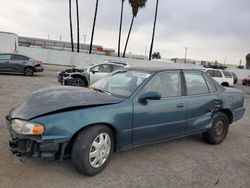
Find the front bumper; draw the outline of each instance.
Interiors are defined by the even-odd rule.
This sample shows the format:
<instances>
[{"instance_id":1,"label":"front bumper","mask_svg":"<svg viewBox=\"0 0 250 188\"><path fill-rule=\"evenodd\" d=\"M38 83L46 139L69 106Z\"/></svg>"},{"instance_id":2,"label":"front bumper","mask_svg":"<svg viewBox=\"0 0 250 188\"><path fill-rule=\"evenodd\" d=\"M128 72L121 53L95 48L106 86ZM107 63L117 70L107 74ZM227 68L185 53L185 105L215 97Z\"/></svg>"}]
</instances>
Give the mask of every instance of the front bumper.
<instances>
[{"instance_id":1,"label":"front bumper","mask_svg":"<svg viewBox=\"0 0 250 188\"><path fill-rule=\"evenodd\" d=\"M36 157L49 158L62 161L64 157L64 153L67 143L68 142L55 142L57 141L49 142L40 142L30 139L25 139L17 138L15 139L10 139L9 142L9 147L13 154L14 154L20 157Z\"/></svg>"},{"instance_id":2,"label":"front bumper","mask_svg":"<svg viewBox=\"0 0 250 188\"><path fill-rule=\"evenodd\" d=\"M10 133L9 148L12 153L20 157L36 157L49 158L60 161L63 160L65 154L65 150L68 143L68 141L62 140L56 140L44 141L41 136L28 136L16 134L11 128L10 123L11 122L9 116L7 116L6 119L6 126Z\"/></svg>"}]
</instances>

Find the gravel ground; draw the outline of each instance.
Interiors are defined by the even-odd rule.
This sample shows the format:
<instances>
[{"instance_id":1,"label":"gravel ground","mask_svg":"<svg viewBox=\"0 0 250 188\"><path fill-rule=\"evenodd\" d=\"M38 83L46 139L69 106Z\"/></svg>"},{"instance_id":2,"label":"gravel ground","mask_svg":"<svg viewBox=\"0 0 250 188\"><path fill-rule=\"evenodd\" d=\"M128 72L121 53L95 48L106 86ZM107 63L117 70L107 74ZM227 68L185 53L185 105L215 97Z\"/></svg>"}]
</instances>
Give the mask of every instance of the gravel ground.
<instances>
[{"instance_id":1,"label":"gravel ground","mask_svg":"<svg viewBox=\"0 0 250 188\"><path fill-rule=\"evenodd\" d=\"M4 126L0 126L0 187L23 187L27 188L36 187L51 187L55 188L74 187L157 187L231 187L250 187L250 92L250 87L238 85L236 87L241 89L246 93L245 98L246 113L243 119L233 124L225 141L221 145L214 146L204 143L199 135L189 137L168 142L138 148L122 152L114 155L108 167L101 173L94 177L87 177L77 172L69 159L62 162L53 161L42 159L30 159L22 162L8 150L8 133ZM65 67L50 66L46 66L46 71L33 77L25 77L21 75L0 75L0 117L2 119L8 110L25 96L42 87L57 85L56 74L58 70L65 69Z\"/></svg>"}]
</instances>

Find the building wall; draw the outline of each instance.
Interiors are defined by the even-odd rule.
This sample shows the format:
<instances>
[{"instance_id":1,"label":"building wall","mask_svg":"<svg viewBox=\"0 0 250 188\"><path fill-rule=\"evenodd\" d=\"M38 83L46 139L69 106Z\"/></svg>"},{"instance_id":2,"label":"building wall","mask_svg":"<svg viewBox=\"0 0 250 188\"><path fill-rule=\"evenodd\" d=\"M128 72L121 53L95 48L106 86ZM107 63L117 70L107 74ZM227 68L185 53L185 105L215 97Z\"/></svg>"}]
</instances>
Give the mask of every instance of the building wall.
<instances>
[{"instance_id":1,"label":"building wall","mask_svg":"<svg viewBox=\"0 0 250 188\"><path fill-rule=\"evenodd\" d=\"M16 34L12 33L4 32L0 32L0 52L5 53L11 53L15 52L15 49L18 45L18 36Z\"/></svg>"}]
</instances>

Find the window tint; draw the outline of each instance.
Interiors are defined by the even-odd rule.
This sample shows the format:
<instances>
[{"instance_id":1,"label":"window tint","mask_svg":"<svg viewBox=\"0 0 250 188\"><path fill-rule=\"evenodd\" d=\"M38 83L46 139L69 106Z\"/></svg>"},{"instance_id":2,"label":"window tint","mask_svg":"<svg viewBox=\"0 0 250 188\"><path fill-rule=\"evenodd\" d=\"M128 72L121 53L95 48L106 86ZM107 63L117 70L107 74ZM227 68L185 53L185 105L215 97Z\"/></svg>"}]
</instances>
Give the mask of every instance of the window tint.
<instances>
[{"instance_id":1,"label":"window tint","mask_svg":"<svg viewBox=\"0 0 250 188\"><path fill-rule=\"evenodd\" d=\"M214 70L213 73L213 77L222 77L222 75L220 71Z\"/></svg>"},{"instance_id":2,"label":"window tint","mask_svg":"<svg viewBox=\"0 0 250 188\"><path fill-rule=\"evenodd\" d=\"M223 72L224 76L227 78L232 78L232 76L230 72L224 71Z\"/></svg>"},{"instance_id":3,"label":"window tint","mask_svg":"<svg viewBox=\"0 0 250 188\"><path fill-rule=\"evenodd\" d=\"M207 70L206 73L211 76L213 77L213 70Z\"/></svg>"},{"instance_id":4,"label":"window tint","mask_svg":"<svg viewBox=\"0 0 250 188\"><path fill-rule=\"evenodd\" d=\"M208 88L204 79L201 73L199 72L185 72L185 76L187 87L187 94L190 95L191 95L208 94L209 92Z\"/></svg>"},{"instance_id":5,"label":"window tint","mask_svg":"<svg viewBox=\"0 0 250 188\"><path fill-rule=\"evenodd\" d=\"M111 66L107 64L102 64L104 65L99 65L94 67L93 69L92 67L92 71L103 73L110 73L111 71Z\"/></svg>"},{"instance_id":6,"label":"window tint","mask_svg":"<svg viewBox=\"0 0 250 188\"><path fill-rule=\"evenodd\" d=\"M213 93L217 91L215 90L217 90L215 86L209 78L205 78L207 82L207 83L210 93Z\"/></svg>"},{"instance_id":7,"label":"window tint","mask_svg":"<svg viewBox=\"0 0 250 188\"><path fill-rule=\"evenodd\" d=\"M5 54L1 55L0 56L0 60L10 60L11 59L11 55Z\"/></svg>"},{"instance_id":8,"label":"window tint","mask_svg":"<svg viewBox=\"0 0 250 188\"><path fill-rule=\"evenodd\" d=\"M160 93L162 98L172 97L176 97L181 96L181 82L180 73L178 72L168 72L166 73L161 73L152 80L146 89L145 92L152 91L156 91Z\"/></svg>"},{"instance_id":9,"label":"window tint","mask_svg":"<svg viewBox=\"0 0 250 188\"><path fill-rule=\"evenodd\" d=\"M13 55L13 59L16 60L25 60L25 61L29 60L29 58L25 56L19 55Z\"/></svg>"}]
</instances>

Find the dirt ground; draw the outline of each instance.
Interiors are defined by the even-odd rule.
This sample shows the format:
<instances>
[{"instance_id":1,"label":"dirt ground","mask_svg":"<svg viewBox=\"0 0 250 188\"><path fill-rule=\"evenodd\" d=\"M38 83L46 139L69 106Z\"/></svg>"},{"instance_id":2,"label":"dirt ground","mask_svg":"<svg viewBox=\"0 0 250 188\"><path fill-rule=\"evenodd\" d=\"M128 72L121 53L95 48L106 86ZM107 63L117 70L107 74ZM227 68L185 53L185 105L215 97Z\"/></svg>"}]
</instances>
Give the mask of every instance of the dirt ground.
<instances>
[{"instance_id":1,"label":"dirt ground","mask_svg":"<svg viewBox=\"0 0 250 188\"><path fill-rule=\"evenodd\" d=\"M189 137L168 142L138 148L118 153L114 155L107 168L101 173L94 177L87 177L77 172L69 159L62 162L53 161L42 159L32 159L22 162L8 150L8 133L2 122L0 128L0 187L21 187L19 188L44 187L62 188L71 187L99 187L158 187L234 187L250 187L250 87L238 85L235 87L245 91L245 105L247 109L246 113L243 119L233 124L230 128L229 133L226 139L222 144L215 146L204 143L199 135ZM65 67L47 66L44 73L40 73L33 77L25 77L21 75L0 75L0 118L2 120L7 111L15 104L20 101L23 97L40 88L53 85L58 85L56 78L56 73L58 70L65 69Z\"/></svg>"}]
</instances>

